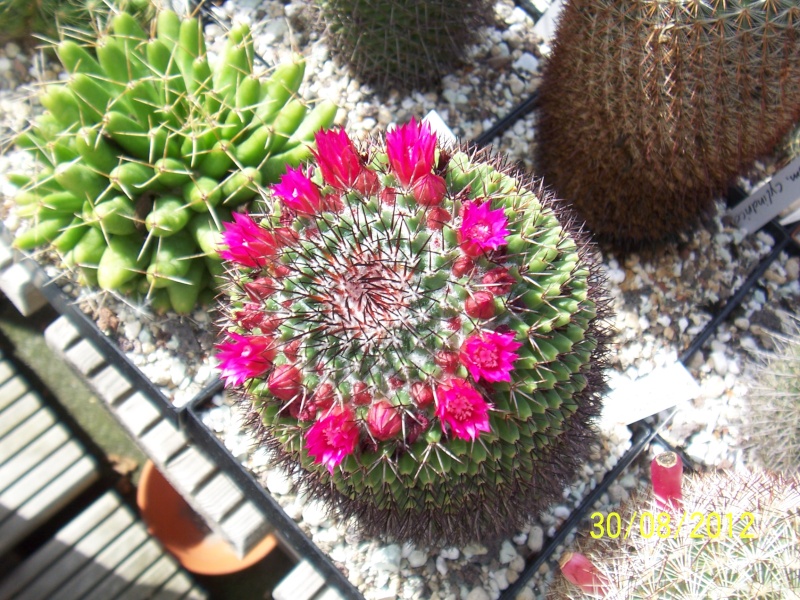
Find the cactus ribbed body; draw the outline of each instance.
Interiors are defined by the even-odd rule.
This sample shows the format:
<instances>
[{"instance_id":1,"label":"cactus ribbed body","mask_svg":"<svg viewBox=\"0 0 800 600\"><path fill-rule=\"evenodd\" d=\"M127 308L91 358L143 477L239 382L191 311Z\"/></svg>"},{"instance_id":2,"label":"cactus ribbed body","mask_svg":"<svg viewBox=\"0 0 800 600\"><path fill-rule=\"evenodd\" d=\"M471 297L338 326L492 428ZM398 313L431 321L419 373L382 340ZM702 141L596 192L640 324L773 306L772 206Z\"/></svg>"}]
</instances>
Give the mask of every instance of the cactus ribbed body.
<instances>
[{"instance_id":1,"label":"cactus ribbed body","mask_svg":"<svg viewBox=\"0 0 800 600\"><path fill-rule=\"evenodd\" d=\"M350 65L358 78L383 90L395 88L405 91L438 84L442 76L451 72L463 59L466 48L476 39L480 26L488 21L493 13L492 4L483 0L468 0L454 4L445 0L316 0L331 50L342 60Z\"/></svg>"},{"instance_id":2,"label":"cactus ribbed body","mask_svg":"<svg viewBox=\"0 0 800 600\"><path fill-rule=\"evenodd\" d=\"M738 0L646 0L622 3L611 0L571 0L565 7L540 90L541 115L538 130L539 161L546 183L575 205L595 233L624 245L642 245L674 236L714 209L714 195L725 191L732 178L771 150L800 116L800 8L794 0L762 1Z\"/></svg>"},{"instance_id":3,"label":"cactus ribbed body","mask_svg":"<svg viewBox=\"0 0 800 600\"><path fill-rule=\"evenodd\" d=\"M713 599L740 600L798 598L800 594L800 481L765 472L739 473L713 472L684 479L682 506L669 513L658 507L650 494L636 494L620 513L621 532L592 539L587 536L582 552L594 565L604 586L601 596L585 594L559 576L548 597L555 599L603 597L609 600L634 600L656 598L668 600ZM631 522L629 535L624 533Z\"/></svg>"},{"instance_id":4,"label":"cactus ribbed body","mask_svg":"<svg viewBox=\"0 0 800 600\"><path fill-rule=\"evenodd\" d=\"M594 253L568 216L533 182L507 171L486 153L438 151L422 170L397 167L406 150L391 151L401 135L385 145L375 140L353 157L350 184L338 185L323 164L309 178L297 173L274 188L264 215L247 239L248 254L234 236L230 245L238 246L231 272L228 342L221 345L221 368L229 383L242 384L265 443L288 469L300 472L305 490L324 499L344 517L357 517L360 530L369 535L384 534L421 543L484 540L514 531L563 489L586 454L593 434L588 420L600 410L597 392L602 383L598 362L604 351L604 299L595 270Z\"/></svg>"},{"instance_id":5,"label":"cactus ribbed body","mask_svg":"<svg viewBox=\"0 0 800 600\"><path fill-rule=\"evenodd\" d=\"M800 471L800 325L795 319L791 323L791 330L787 335L772 334L775 350L769 353L762 353L757 368L757 374L748 391L747 402L750 409L741 429L758 462L768 469L790 475L797 475Z\"/></svg>"},{"instance_id":6,"label":"cactus ribbed body","mask_svg":"<svg viewBox=\"0 0 800 600\"><path fill-rule=\"evenodd\" d=\"M150 37L128 13L119 13L110 20L110 31L101 34L90 48L65 38L55 48L70 78L44 87L39 100L48 110L17 138L17 145L36 155L42 168L36 177L24 184L16 198L18 214L33 221L15 240L16 247L26 250L49 243L61 254L66 265L79 267L85 281L105 289L147 297L158 312L171 308L182 314L192 311L204 289L213 297L222 265L217 250L223 222L231 218L231 210L257 197L263 185L277 180L283 171L309 157L314 131L332 123L337 107L324 101L311 110L296 95L304 74L303 61L281 64L263 81L253 72L253 41L247 25L234 26L215 65L209 65L201 23L195 18L180 19L174 12L162 11L158 16L155 37Z\"/></svg>"}]
</instances>

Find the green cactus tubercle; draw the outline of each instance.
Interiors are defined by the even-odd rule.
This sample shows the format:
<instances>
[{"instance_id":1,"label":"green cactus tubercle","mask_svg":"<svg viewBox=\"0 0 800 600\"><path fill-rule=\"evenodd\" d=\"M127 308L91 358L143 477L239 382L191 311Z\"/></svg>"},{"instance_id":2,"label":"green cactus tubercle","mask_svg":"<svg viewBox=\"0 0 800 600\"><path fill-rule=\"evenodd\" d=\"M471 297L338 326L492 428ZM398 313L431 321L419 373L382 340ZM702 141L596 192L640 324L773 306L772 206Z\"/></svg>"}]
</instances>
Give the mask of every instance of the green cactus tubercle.
<instances>
[{"instance_id":1,"label":"green cactus tubercle","mask_svg":"<svg viewBox=\"0 0 800 600\"><path fill-rule=\"evenodd\" d=\"M70 78L45 86L38 98L47 110L16 138L17 146L34 154L42 168L35 178L24 183L16 197L18 215L30 219L30 226L17 236L15 246L25 250L48 244L60 253L67 265L79 267L84 281L104 289L145 296L159 312L171 307L181 314L192 310L203 290L215 291L222 266L217 251L223 222L230 219L232 210L256 197L288 167L309 157L313 132L332 123L337 107L325 101L311 109L296 95L305 71L301 60L279 65L264 80L254 73L252 36L247 25L234 25L215 64L210 64L200 22L195 18L180 19L174 12L162 11L157 17L155 37L150 37L130 14L120 12L110 20L110 29L89 46L64 38L55 48Z\"/></svg>"}]
</instances>

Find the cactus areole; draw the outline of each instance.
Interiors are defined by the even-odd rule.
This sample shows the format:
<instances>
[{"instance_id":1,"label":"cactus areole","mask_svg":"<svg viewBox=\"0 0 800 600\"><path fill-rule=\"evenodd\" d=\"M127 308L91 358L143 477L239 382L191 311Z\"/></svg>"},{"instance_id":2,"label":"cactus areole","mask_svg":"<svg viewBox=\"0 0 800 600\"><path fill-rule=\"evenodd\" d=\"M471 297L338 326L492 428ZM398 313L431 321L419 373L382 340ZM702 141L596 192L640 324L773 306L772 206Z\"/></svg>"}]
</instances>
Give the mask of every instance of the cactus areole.
<instances>
[{"instance_id":1,"label":"cactus areole","mask_svg":"<svg viewBox=\"0 0 800 600\"><path fill-rule=\"evenodd\" d=\"M218 367L229 386L239 386L263 440L285 467L298 473L306 491L325 498L343 517L356 517L361 531L424 543L457 543L511 533L563 489L588 449L593 434L588 421L598 413L599 362L604 350L605 298L598 286L593 250L560 207L530 181L508 171L486 152L442 149L426 124L411 121L358 148L341 129L317 133L314 164L289 170L271 189L262 215L239 215L223 234L227 247L221 250L230 278Z\"/></svg>"}]
</instances>

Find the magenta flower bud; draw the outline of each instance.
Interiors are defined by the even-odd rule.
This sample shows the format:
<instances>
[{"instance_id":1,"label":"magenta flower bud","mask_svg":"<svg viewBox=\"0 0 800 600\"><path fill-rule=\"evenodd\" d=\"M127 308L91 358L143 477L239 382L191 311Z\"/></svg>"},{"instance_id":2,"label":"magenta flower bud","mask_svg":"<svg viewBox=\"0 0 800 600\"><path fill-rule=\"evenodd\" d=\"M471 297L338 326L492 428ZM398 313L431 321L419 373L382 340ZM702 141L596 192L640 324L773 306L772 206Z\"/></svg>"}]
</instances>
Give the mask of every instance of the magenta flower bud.
<instances>
[{"instance_id":1,"label":"magenta flower bud","mask_svg":"<svg viewBox=\"0 0 800 600\"><path fill-rule=\"evenodd\" d=\"M452 272L454 276L458 277L462 276L473 269L475 265L473 260L470 257L462 255L457 258L453 263Z\"/></svg>"},{"instance_id":2,"label":"magenta flower bud","mask_svg":"<svg viewBox=\"0 0 800 600\"><path fill-rule=\"evenodd\" d=\"M344 191L353 187L362 171L362 166L360 158L352 142L346 132L341 128L316 132L315 139L317 148L313 153L316 158L324 180L329 185L340 191Z\"/></svg>"},{"instance_id":3,"label":"magenta flower bud","mask_svg":"<svg viewBox=\"0 0 800 600\"><path fill-rule=\"evenodd\" d=\"M409 425L407 426L406 437L406 442L409 444L413 444L419 437L423 433L429 428L430 421L424 413L420 412L415 414L409 421Z\"/></svg>"},{"instance_id":4,"label":"magenta flower bud","mask_svg":"<svg viewBox=\"0 0 800 600\"><path fill-rule=\"evenodd\" d=\"M497 267L489 271L483 276L482 281L487 290L498 296L508 294L513 286L517 282L505 267Z\"/></svg>"},{"instance_id":5,"label":"magenta flower bud","mask_svg":"<svg viewBox=\"0 0 800 600\"><path fill-rule=\"evenodd\" d=\"M420 205L427 206L438 206L446 194L446 185L445 180L440 176L432 173L428 173L421 176L414 181L412 188L412 192L416 200Z\"/></svg>"},{"instance_id":6,"label":"magenta flower bud","mask_svg":"<svg viewBox=\"0 0 800 600\"><path fill-rule=\"evenodd\" d=\"M370 433L377 441L385 441L396 437L402 428L402 417L396 407L391 404L388 400L381 400L372 404L367 415L367 425Z\"/></svg>"},{"instance_id":7,"label":"magenta flower bud","mask_svg":"<svg viewBox=\"0 0 800 600\"><path fill-rule=\"evenodd\" d=\"M281 347L282 352L287 359L294 361L297 359L299 353L299 349L302 343L302 339L294 339Z\"/></svg>"},{"instance_id":8,"label":"magenta flower bud","mask_svg":"<svg viewBox=\"0 0 800 600\"><path fill-rule=\"evenodd\" d=\"M466 299L465 304L465 311L470 317L482 319L489 319L495 315L494 295L489 292L481 291L477 291Z\"/></svg>"},{"instance_id":9,"label":"magenta flower bud","mask_svg":"<svg viewBox=\"0 0 800 600\"><path fill-rule=\"evenodd\" d=\"M430 385L422 382L416 382L411 385L410 393L413 400L414 400L418 407L423 408L433 403L434 399L433 389Z\"/></svg>"},{"instance_id":10,"label":"magenta flower bud","mask_svg":"<svg viewBox=\"0 0 800 600\"><path fill-rule=\"evenodd\" d=\"M407 188L418 178L431 172L433 164L436 144L436 136L432 133L428 122L417 122L413 117L409 123L395 128L386 134L386 145L387 155L391 169L401 186Z\"/></svg>"},{"instance_id":11,"label":"magenta flower bud","mask_svg":"<svg viewBox=\"0 0 800 600\"><path fill-rule=\"evenodd\" d=\"M373 398L367 386L364 382L357 382L353 385L352 396L352 400L355 405L367 405L371 403Z\"/></svg>"},{"instance_id":12,"label":"magenta flower bud","mask_svg":"<svg viewBox=\"0 0 800 600\"><path fill-rule=\"evenodd\" d=\"M323 411L329 409L333 404L335 400L335 390L333 384L325 382L319 385L312 395L311 400L316 409L323 410Z\"/></svg>"},{"instance_id":13,"label":"magenta flower bud","mask_svg":"<svg viewBox=\"0 0 800 600\"><path fill-rule=\"evenodd\" d=\"M281 179L279 183L272 186L272 192L283 201L285 205L299 214L308 215L315 215L321 210L322 199L319 187L304 174L301 167L288 169Z\"/></svg>"},{"instance_id":14,"label":"magenta flower bud","mask_svg":"<svg viewBox=\"0 0 800 600\"><path fill-rule=\"evenodd\" d=\"M249 282L244 283L243 287L248 296L254 302L258 302L267 298L271 295L278 289L274 280L269 277L261 277Z\"/></svg>"},{"instance_id":15,"label":"magenta flower bud","mask_svg":"<svg viewBox=\"0 0 800 600\"><path fill-rule=\"evenodd\" d=\"M478 204L471 202L464 205L461 226L458 233L460 246L464 254L474 258L505 245L507 237L510 233L506 227L507 221L503 209L491 210L489 202Z\"/></svg>"},{"instance_id":16,"label":"magenta flower bud","mask_svg":"<svg viewBox=\"0 0 800 600\"><path fill-rule=\"evenodd\" d=\"M357 178L353 187L363 195L366 196L371 196L381 191L381 184L376 174L372 171L368 169L363 169Z\"/></svg>"},{"instance_id":17,"label":"magenta flower bud","mask_svg":"<svg viewBox=\"0 0 800 600\"><path fill-rule=\"evenodd\" d=\"M258 328L265 332L270 332L275 330L278 326L277 320L262 309L260 304L253 302L247 303L241 310L235 312L233 316L236 323L242 328L248 331ZM273 328L272 322L275 323Z\"/></svg>"},{"instance_id":18,"label":"magenta flower bud","mask_svg":"<svg viewBox=\"0 0 800 600\"><path fill-rule=\"evenodd\" d=\"M380 191L379 197L381 202L382 203L388 206L393 206L396 201L397 191L393 188L387 187Z\"/></svg>"},{"instance_id":19,"label":"magenta flower bud","mask_svg":"<svg viewBox=\"0 0 800 600\"><path fill-rule=\"evenodd\" d=\"M440 206L434 206L428 212L426 218L426 224L429 229L436 230L441 230L447 222L449 222L451 218L450 212Z\"/></svg>"},{"instance_id":20,"label":"magenta flower bud","mask_svg":"<svg viewBox=\"0 0 800 600\"><path fill-rule=\"evenodd\" d=\"M276 241L274 235L259 225L247 215L234 212L232 214L234 221L223 223L224 229L222 234L223 244L228 247L219 250L220 257L226 260L230 260L247 267L259 268L265 265L276 252Z\"/></svg>"},{"instance_id":21,"label":"magenta flower bud","mask_svg":"<svg viewBox=\"0 0 800 600\"><path fill-rule=\"evenodd\" d=\"M277 398L284 401L290 401L302 392L302 374L296 366L289 364L277 365L270 374L267 382L267 386L271 394Z\"/></svg>"},{"instance_id":22,"label":"magenta flower bud","mask_svg":"<svg viewBox=\"0 0 800 600\"><path fill-rule=\"evenodd\" d=\"M435 364L441 368L446 373L454 373L459 364L459 355L454 352L443 350L441 350L436 352L434 359Z\"/></svg>"}]
</instances>

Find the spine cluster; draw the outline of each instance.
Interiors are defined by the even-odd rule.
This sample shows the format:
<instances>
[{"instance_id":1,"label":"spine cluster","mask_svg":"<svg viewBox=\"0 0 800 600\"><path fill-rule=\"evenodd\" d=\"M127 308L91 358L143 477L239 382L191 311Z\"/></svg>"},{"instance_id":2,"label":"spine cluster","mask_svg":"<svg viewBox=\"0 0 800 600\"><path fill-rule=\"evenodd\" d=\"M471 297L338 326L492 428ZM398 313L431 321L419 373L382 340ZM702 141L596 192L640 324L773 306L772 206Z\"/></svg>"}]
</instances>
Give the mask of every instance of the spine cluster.
<instances>
[{"instance_id":1,"label":"spine cluster","mask_svg":"<svg viewBox=\"0 0 800 600\"><path fill-rule=\"evenodd\" d=\"M469 45L477 39L481 25L486 24L493 12L493 5L485 0L466 0L459 3L456 11L452 3L444 0L316 0L327 40L334 54L350 66L358 78L384 91L422 89L436 84L464 60Z\"/></svg>"}]
</instances>

